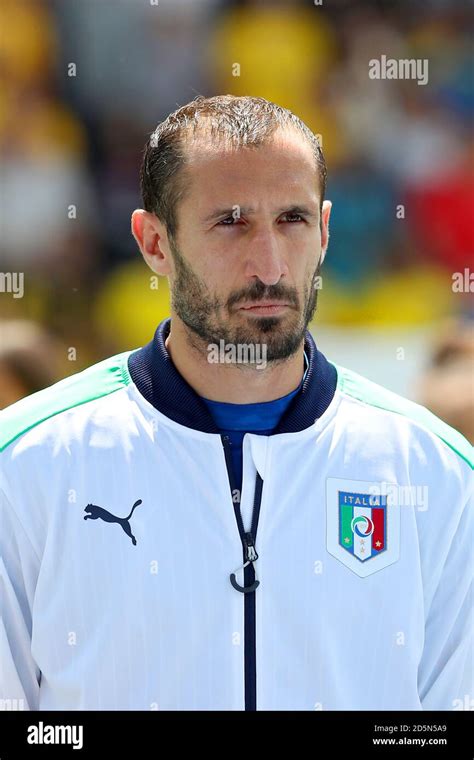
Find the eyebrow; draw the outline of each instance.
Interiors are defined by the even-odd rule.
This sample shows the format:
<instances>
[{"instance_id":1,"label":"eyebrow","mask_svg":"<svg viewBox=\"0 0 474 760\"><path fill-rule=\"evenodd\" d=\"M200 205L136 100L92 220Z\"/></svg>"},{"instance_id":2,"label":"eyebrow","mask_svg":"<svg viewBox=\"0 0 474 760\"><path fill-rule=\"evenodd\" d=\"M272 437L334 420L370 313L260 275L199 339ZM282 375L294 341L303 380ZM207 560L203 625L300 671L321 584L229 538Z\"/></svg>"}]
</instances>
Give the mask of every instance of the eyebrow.
<instances>
[{"instance_id":1,"label":"eyebrow","mask_svg":"<svg viewBox=\"0 0 474 760\"><path fill-rule=\"evenodd\" d=\"M275 214L280 214L284 212L294 214L298 214L313 218L317 218L317 213L309 207L305 205L291 205L289 206L284 206L274 211ZM233 215L235 208L238 204L234 204L234 206L217 209L214 210L203 218L203 222L210 222L222 217L223 218ZM240 214L244 216L252 215L256 213L255 209L251 207L240 207Z\"/></svg>"}]
</instances>

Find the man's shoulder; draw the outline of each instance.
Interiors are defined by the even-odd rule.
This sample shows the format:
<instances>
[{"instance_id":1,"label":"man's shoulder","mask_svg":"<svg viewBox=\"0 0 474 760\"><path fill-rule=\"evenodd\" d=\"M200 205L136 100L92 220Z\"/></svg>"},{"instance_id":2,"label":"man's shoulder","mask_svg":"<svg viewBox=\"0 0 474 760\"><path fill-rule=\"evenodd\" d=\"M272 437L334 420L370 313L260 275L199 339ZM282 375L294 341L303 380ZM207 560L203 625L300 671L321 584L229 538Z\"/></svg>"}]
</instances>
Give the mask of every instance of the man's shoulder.
<instances>
[{"instance_id":1,"label":"man's shoulder","mask_svg":"<svg viewBox=\"0 0 474 760\"><path fill-rule=\"evenodd\" d=\"M449 425L424 406L408 399L349 369L332 362L336 368L338 376L337 389L343 395L375 410L380 410L381 413L398 415L413 430L413 434L432 436L441 441L447 446L472 469L474 468L473 448L469 441L458 431Z\"/></svg>"},{"instance_id":2,"label":"man's shoulder","mask_svg":"<svg viewBox=\"0 0 474 760\"><path fill-rule=\"evenodd\" d=\"M128 369L128 357L136 349L119 353L98 362L12 404L0 412L0 453L21 436L46 421L69 410L109 395L127 386L132 382Z\"/></svg>"}]
</instances>

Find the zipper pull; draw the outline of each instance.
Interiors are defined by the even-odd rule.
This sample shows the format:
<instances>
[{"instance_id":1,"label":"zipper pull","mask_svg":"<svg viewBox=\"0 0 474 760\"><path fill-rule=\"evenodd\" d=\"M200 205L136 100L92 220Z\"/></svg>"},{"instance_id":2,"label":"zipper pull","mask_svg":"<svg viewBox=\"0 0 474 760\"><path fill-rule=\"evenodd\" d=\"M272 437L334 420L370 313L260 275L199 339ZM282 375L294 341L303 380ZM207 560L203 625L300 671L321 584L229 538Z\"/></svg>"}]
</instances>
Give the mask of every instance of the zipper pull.
<instances>
[{"instance_id":1,"label":"zipper pull","mask_svg":"<svg viewBox=\"0 0 474 760\"><path fill-rule=\"evenodd\" d=\"M245 541L246 557L247 561L253 562L258 559L258 555L256 551L254 541L252 536L250 532L245 534Z\"/></svg>"},{"instance_id":2,"label":"zipper pull","mask_svg":"<svg viewBox=\"0 0 474 760\"><path fill-rule=\"evenodd\" d=\"M240 570L244 570L245 567L250 564L250 560L247 560L243 566L230 574L230 580L233 587L238 591L242 593L250 593L256 590L256 589L260 584L255 572L255 579L253 583L248 587L240 586L236 580L236 573Z\"/></svg>"},{"instance_id":3,"label":"zipper pull","mask_svg":"<svg viewBox=\"0 0 474 760\"><path fill-rule=\"evenodd\" d=\"M244 587L237 583L236 578L236 574L239 569L245 569L245 567L254 562L258 557L251 533L245 533L244 541L245 549L246 561L243 566L230 575L231 584L234 588L242 593L250 593L256 590L260 583L258 579L254 567L255 578L254 582L248 587Z\"/></svg>"}]
</instances>

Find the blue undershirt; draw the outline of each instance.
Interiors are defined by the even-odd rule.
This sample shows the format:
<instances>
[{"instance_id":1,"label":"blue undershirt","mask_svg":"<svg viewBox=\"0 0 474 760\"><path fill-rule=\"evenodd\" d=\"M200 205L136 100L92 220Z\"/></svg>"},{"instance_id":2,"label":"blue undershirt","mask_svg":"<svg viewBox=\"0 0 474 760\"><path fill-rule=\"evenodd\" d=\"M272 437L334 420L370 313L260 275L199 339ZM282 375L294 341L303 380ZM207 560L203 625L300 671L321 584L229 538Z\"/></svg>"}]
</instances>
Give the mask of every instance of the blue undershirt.
<instances>
[{"instance_id":1,"label":"blue undershirt","mask_svg":"<svg viewBox=\"0 0 474 760\"><path fill-rule=\"evenodd\" d=\"M226 435L230 438L233 465L237 486L240 492L242 487L242 444L245 433L251 433L263 435L270 435L276 427L280 419L294 397L300 390L306 377L309 365L306 353L304 353L305 369L303 377L299 385L295 390L284 396L275 400L268 402L244 404L238 404L215 401L200 397L206 405L221 433Z\"/></svg>"}]
</instances>

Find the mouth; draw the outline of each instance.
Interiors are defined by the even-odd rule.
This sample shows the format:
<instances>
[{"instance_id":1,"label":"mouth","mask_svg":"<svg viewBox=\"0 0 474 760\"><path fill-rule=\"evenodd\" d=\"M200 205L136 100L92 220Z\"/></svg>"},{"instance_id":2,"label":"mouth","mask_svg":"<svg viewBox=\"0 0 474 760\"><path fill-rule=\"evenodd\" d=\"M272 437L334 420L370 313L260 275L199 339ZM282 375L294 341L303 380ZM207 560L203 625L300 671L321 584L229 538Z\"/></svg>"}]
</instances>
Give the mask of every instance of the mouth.
<instances>
[{"instance_id":1,"label":"mouth","mask_svg":"<svg viewBox=\"0 0 474 760\"><path fill-rule=\"evenodd\" d=\"M289 308L289 304L282 302L263 302L256 304L251 304L240 307L239 311L249 314L264 316L276 315L283 312L285 309Z\"/></svg>"}]
</instances>

